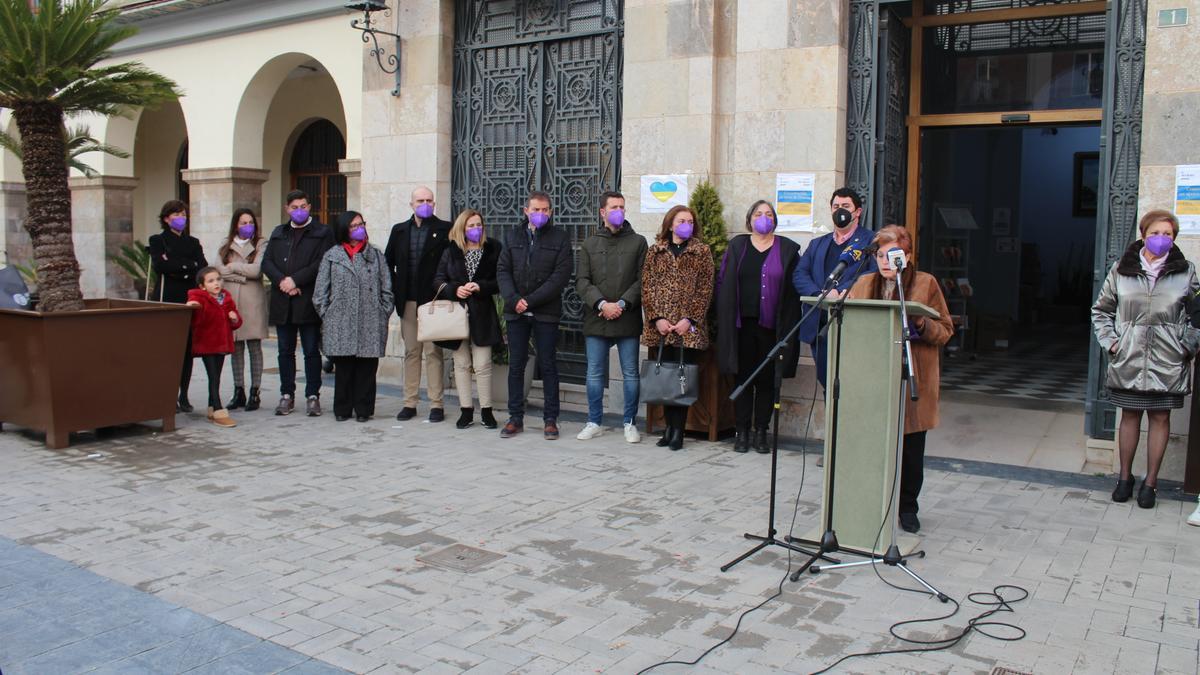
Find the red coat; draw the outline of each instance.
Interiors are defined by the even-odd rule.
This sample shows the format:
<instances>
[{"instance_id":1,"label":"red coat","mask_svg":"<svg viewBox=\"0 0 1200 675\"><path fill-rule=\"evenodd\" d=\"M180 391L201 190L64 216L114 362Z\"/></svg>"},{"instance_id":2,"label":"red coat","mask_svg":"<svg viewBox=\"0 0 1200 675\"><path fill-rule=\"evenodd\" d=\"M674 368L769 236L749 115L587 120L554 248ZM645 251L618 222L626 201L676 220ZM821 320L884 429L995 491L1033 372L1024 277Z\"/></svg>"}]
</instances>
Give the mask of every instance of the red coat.
<instances>
[{"instance_id":1,"label":"red coat","mask_svg":"<svg viewBox=\"0 0 1200 675\"><path fill-rule=\"evenodd\" d=\"M188 291L188 302L199 302L199 307L194 310L192 317L192 356L197 356L232 353L234 344L233 331L242 325L242 319L230 294L222 291L223 303L219 304L206 290L194 288ZM233 311L237 317L234 321L227 315Z\"/></svg>"}]
</instances>

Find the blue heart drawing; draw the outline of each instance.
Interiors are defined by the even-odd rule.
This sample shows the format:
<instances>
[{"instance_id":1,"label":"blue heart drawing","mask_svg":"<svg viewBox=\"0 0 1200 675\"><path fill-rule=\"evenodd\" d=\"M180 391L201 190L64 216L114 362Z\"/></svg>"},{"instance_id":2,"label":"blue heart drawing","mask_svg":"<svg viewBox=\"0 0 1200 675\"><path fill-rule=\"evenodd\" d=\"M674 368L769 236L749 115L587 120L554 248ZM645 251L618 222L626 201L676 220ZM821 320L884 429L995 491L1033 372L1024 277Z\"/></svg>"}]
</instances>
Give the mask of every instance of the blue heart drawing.
<instances>
[{"instance_id":1,"label":"blue heart drawing","mask_svg":"<svg viewBox=\"0 0 1200 675\"><path fill-rule=\"evenodd\" d=\"M677 184L673 181L662 182L656 181L650 185L650 191L659 201L664 203L672 197L677 192L678 188Z\"/></svg>"}]
</instances>

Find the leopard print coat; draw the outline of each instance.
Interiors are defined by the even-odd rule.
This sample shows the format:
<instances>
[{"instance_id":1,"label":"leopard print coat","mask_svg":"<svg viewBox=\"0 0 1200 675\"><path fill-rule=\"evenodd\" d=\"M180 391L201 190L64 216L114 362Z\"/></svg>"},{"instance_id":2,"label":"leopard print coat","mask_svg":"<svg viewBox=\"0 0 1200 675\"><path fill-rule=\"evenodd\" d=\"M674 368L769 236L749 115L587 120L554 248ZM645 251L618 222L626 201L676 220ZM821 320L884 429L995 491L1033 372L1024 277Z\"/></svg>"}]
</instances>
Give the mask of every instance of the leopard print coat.
<instances>
[{"instance_id":1,"label":"leopard print coat","mask_svg":"<svg viewBox=\"0 0 1200 675\"><path fill-rule=\"evenodd\" d=\"M713 292L715 270L710 248L700 240L692 239L678 257L671 253L666 243L659 241L648 248L642 272L642 298L644 327L640 342L648 347L658 347L662 337L654 326L657 319L663 318L674 324L685 317L694 322L694 329L682 337L682 347L703 350L709 346L708 312ZM680 343L677 336L668 340L668 345L675 346Z\"/></svg>"}]
</instances>

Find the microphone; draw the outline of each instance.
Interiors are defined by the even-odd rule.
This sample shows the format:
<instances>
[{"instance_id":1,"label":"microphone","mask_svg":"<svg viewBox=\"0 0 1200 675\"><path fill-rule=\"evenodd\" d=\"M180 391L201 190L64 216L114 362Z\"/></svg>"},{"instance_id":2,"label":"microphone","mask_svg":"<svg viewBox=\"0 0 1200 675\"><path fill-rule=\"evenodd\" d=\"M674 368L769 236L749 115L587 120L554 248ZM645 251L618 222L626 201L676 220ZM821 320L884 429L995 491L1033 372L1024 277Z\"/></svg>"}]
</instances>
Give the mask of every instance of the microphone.
<instances>
[{"instance_id":1,"label":"microphone","mask_svg":"<svg viewBox=\"0 0 1200 675\"><path fill-rule=\"evenodd\" d=\"M886 252L889 264L890 267L898 273L903 271L907 267L906 257L902 249L898 247L893 247Z\"/></svg>"},{"instance_id":2,"label":"microphone","mask_svg":"<svg viewBox=\"0 0 1200 675\"><path fill-rule=\"evenodd\" d=\"M848 267L852 265L857 264L866 256L873 255L876 247L872 245L865 248L856 248L852 246L848 246L844 249L839 257L836 265L828 277L826 281L838 282Z\"/></svg>"}]
</instances>

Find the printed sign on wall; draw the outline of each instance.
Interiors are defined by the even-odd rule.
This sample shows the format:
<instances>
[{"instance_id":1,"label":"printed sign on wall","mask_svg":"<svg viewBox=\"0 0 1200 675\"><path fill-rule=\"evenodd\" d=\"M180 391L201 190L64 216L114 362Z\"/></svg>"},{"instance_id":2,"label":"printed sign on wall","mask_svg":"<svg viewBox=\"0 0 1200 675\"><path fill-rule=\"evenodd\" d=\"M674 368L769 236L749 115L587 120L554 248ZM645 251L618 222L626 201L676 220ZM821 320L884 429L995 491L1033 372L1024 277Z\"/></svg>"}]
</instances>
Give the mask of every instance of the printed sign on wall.
<instances>
[{"instance_id":1,"label":"printed sign on wall","mask_svg":"<svg viewBox=\"0 0 1200 675\"><path fill-rule=\"evenodd\" d=\"M680 205L687 205L689 196L688 179L687 174L665 174L663 175L642 175L641 180L641 190L640 209L641 213L665 213L675 206Z\"/></svg>"},{"instance_id":2,"label":"printed sign on wall","mask_svg":"<svg viewBox=\"0 0 1200 675\"><path fill-rule=\"evenodd\" d=\"M776 196L776 209L779 220L777 230L783 232L813 232L813 195L815 184L815 173L781 173L777 175Z\"/></svg>"},{"instance_id":3,"label":"printed sign on wall","mask_svg":"<svg viewBox=\"0 0 1200 675\"><path fill-rule=\"evenodd\" d=\"M1181 233L1200 234L1200 165L1177 165L1175 200L1175 213L1179 220Z\"/></svg>"}]
</instances>

